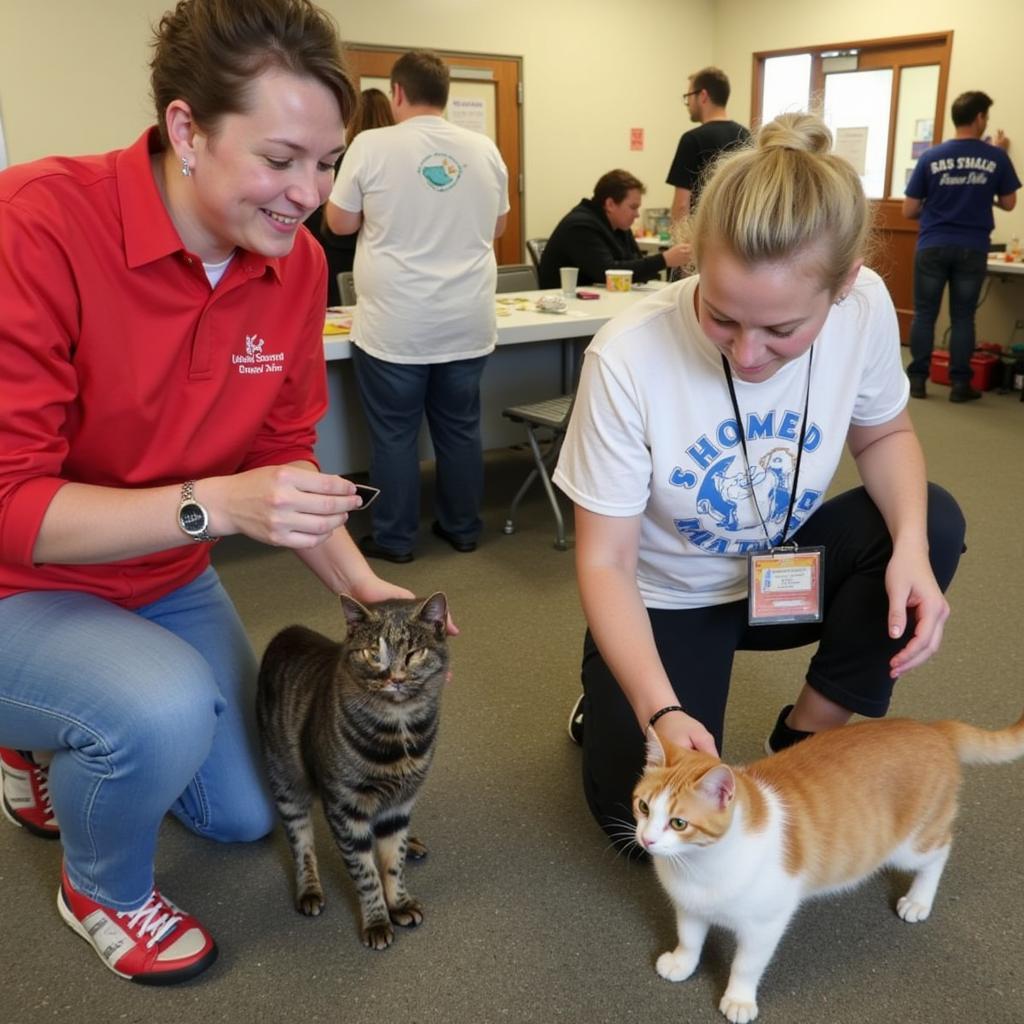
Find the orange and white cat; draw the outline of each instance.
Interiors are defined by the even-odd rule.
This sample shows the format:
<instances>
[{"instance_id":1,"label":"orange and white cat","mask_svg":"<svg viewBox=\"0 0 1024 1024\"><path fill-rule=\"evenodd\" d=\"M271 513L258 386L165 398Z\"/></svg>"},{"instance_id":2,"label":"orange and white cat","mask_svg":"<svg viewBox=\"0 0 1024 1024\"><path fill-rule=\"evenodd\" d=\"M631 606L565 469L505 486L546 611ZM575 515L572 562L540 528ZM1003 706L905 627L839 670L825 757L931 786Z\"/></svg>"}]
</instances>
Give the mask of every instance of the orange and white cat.
<instances>
[{"instance_id":1,"label":"orange and white cat","mask_svg":"<svg viewBox=\"0 0 1024 1024\"><path fill-rule=\"evenodd\" d=\"M808 897L851 887L886 865L915 874L908 892L897 901L896 912L907 923L927 919L950 848L962 764L1007 762L1024 755L1024 716L1012 728L991 732L952 720L927 724L897 719L863 722L819 734L746 767L731 767L707 754L662 745L653 730L647 730L647 767L633 794L637 842L653 857L658 878L676 908L678 947L658 957L656 971L667 980L682 981L694 973L709 926L721 926L736 934L737 946L727 987L718 1009L734 1024L747 1024L757 1016L756 987L796 909Z\"/></svg>"}]
</instances>

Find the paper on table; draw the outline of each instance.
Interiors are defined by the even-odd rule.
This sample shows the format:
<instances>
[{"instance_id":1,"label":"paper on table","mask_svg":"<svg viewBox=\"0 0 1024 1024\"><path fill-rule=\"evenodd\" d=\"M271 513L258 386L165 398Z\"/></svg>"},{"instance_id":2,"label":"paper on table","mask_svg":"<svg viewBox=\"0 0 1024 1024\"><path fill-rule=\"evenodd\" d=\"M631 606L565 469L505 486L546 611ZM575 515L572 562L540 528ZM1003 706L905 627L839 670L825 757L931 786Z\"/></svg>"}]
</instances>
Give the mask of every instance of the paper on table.
<instances>
[{"instance_id":1,"label":"paper on table","mask_svg":"<svg viewBox=\"0 0 1024 1024\"><path fill-rule=\"evenodd\" d=\"M352 320L351 312L342 312L339 307L329 307L327 311L325 325L323 330L323 334L328 335L346 335L351 332Z\"/></svg>"}]
</instances>

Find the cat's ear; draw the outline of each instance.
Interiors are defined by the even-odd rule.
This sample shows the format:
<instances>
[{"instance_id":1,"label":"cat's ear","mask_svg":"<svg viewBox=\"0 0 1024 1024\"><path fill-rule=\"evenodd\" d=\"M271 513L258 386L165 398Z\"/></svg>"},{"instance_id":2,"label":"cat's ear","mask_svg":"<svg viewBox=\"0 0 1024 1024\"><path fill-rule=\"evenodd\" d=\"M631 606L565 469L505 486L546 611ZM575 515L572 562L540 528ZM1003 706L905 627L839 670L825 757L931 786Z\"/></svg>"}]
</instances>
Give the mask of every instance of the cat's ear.
<instances>
[{"instance_id":1,"label":"cat's ear","mask_svg":"<svg viewBox=\"0 0 1024 1024\"><path fill-rule=\"evenodd\" d=\"M698 790L717 810L724 810L733 799L735 795L736 781L732 771L727 765L719 764L707 771L698 782Z\"/></svg>"},{"instance_id":2,"label":"cat's ear","mask_svg":"<svg viewBox=\"0 0 1024 1024\"><path fill-rule=\"evenodd\" d=\"M355 599L346 594L342 593L339 597L346 621L349 626L366 621L370 618L370 611Z\"/></svg>"},{"instance_id":3,"label":"cat's ear","mask_svg":"<svg viewBox=\"0 0 1024 1024\"><path fill-rule=\"evenodd\" d=\"M417 612L417 617L422 621L440 627L439 635L443 636L447 622L447 602L446 595L442 592L436 592L425 600Z\"/></svg>"},{"instance_id":4,"label":"cat's ear","mask_svg":"<svg viewBox=\"0 0 1024 1024\"><path fill-rule=\"evenodd\" d=\"M649 726L646 731L646 768L657 768L664 767L667 760L665 748L662 743L654 728Z\"/></svg>"}]
</instances>

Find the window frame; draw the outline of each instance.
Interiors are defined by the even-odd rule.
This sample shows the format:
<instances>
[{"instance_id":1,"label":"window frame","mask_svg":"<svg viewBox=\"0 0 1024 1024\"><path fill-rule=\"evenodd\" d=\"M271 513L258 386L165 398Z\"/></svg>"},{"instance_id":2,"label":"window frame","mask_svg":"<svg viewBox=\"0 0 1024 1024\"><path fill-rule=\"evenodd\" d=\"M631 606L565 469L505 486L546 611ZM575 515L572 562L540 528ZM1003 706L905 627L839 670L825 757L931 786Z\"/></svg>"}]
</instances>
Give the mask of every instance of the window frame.
<instances>
[{"instance_id":1,"label":"window frame","mask_svg":"<svg viewBox=\"0 0 1024 1024\"><path fill-rule=\"evenodd\" d=\"M938 64L939 72L932 144L942 141L946 118L946 101L953 36L953 30L916 35L805 46L795 46L772 50L758 51L753 54L751 121L753 131L760 126L765 61L770 58L806 54L811 55L811 70L809 91L809 110L821 114L825 82L824 57L856 51L858 59L856 70L893 68L885 174L885 195L875 203L901 203L902 197L892 197L892 174L900 84L904 68Z\"/></svg>"}]
</instances>

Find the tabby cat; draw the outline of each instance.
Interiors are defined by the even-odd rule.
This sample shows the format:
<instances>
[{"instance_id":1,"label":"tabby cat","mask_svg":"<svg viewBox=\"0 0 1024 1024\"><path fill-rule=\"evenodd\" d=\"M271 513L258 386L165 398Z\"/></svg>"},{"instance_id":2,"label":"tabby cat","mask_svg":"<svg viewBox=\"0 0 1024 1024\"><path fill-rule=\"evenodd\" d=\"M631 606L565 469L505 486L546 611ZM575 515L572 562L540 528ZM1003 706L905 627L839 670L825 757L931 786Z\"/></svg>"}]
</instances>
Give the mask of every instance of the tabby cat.
<instances>
[{"instance_id":1,"label":"tabby cat","mask_svg":"<svg viewBox=\"0 0 1024 1024\"><path fill-rule=\"evenodd\" d=\"M269 784L285 828L295 863L298 911L317 916L325 905L315 851L311 812L314 794L319 793L331 831L360 897L362 942L372 949L385 949L394 939L393 924L416 927L423 919L422 906L405 890L404 860L426 856L426 847L407 834L412 806L435 751L440 695L449 664L446 629L447 603L443 592L425 599L399 599L364 605L346 595L340 596L348 631L341 643L301 626L288 627L272 639L261 661L257 696L257 716Z\"/></svg>"},{"instance_id":2,"label":"tabby cat","mask_svg":"<svg viewBox=\"0 0 1024 1024\"><path fill-rule=\"evenodd\" d=\"M648 730L647 769L634 790L635 841L653 857L657 875L676 909L678 946L657 958L656 971L665 979L681 982L695 971L709 926L718 925L736 933L737 946L727 987L718 1009L734 1024L746 1024L757 1016L756 990L761 977L798 905L808 897L853 886L880 868L890 866L915 874L908 892L897 901L896 912L907 923L927 919L950 848L962 764L1007 762L1024 755L1024 716L1013 727L992 733L954 720L926 724L905 720L868 721L824 732L744 768L728 766L708 754L663 745L653 730Z\"/></svg>"}]
</instances>

